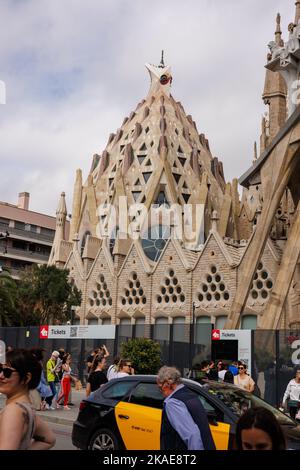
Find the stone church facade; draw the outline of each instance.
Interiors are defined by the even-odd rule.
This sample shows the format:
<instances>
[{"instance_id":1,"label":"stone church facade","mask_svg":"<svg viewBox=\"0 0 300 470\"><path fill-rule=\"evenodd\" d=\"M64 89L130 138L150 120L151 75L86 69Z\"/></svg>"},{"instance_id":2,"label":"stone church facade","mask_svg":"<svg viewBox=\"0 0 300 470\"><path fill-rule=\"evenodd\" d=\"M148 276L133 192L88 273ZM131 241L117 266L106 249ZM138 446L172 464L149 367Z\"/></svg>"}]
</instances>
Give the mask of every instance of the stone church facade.
<instances>
[{"instance_id":1,"label":"stone church facade","mask_svg":"<svg viewBox=\"0 0 300 470\"><path fill-rule=\"evenodd\" d=\"M245 266L249 250L255 247L257 230L263 223L265 189L271 176L257 169L263 167L267 153L286 124L289 114L288 85L279 68L270 67L274 50L285 46L281 36L280 16L277 15L275 38L270 44L263 99L267 107L267 113L263 119L259 152L255 143L253 166L240 181L244 187L242 197L238 194L238 180L225 182L222 163L212 155L207 137L199 132L191 116L187 115L181 103L175 100L171 93L172 76L170 67L165 65L163 58L158 66L146 64L152 82L148 94L124 120L120 128L110 136L102 155L94 155L88 178L83 183L81 170L77 170L74 189L70 236L67 241L63 235L67 211L63 192L57 210L57 228L49 263L69 270L71 279L82 292L82 305L76 309L77 320L84 324L162 324L191 323L194 314L196 323L213 323L216 327L247 328L291 328L299 325L297 268L292 275L280 313L275 323L265 321L264 316L272 295L296 212L296 200L290 187L286 185L272 218L271 224L250 278ZM247 278L247 291L233 319L232 307ZM183 231L180 237L175 236L178 223L192 230L192 238ZM294 30L300 19L300 1L296 1ZM203 216L198 220L196 216L200 207ZM165 215L169 216L169 227L165 223ZM127 226L132 227L131 235L126 232ZM187 204L190 212L188 218L185 210ZM115 222L111 222L111 214L116 215ZM150 208L155 208L149 219Z\"/></svg>"}]
</instances>

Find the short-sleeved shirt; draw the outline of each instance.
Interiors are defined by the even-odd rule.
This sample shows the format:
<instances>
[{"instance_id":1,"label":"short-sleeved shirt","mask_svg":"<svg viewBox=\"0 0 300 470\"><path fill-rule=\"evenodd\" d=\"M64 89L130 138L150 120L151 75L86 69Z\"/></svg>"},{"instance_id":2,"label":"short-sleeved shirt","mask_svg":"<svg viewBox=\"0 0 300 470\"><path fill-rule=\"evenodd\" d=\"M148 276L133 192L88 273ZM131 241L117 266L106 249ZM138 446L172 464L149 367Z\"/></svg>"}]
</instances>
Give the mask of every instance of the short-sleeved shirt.
<instances>
[{"instance_id":1,"label":"short-sleeved shirt","mask_svg":"<svg viewBox=\"0 0 300 470\"><path fill-rule=\"evenodd\" d=\"M95 391L96 390L103 384L107 383L107 378L104 372L100 371L95 371L91 373L88 378L88 383L90 383L91 388L91 392Z\"/></svg>"},{"instance_id":2,"label":"short-sleeved shirt","mask_svg":"<svg viewBox=\"0 0 300 470\"><path fill-rule=\"evenodd\" d=\"M56 362L51 359L50 358L47 362L46 369L47 367L47 381L50 382L54 382L56 377L54 372L51 371L55 368L56 364Z\"/></svg>"}]
</instances>

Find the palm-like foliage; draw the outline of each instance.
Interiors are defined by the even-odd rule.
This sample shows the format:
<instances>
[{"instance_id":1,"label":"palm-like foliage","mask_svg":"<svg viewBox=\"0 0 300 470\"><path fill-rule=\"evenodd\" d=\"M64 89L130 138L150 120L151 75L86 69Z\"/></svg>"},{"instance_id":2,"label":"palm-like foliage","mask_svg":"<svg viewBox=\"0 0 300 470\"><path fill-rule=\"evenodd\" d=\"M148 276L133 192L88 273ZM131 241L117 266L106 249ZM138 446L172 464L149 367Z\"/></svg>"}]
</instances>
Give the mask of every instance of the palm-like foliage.
<instances>
[{"instance_id":1,"label":"palm-like foliage","mask_svg":"<svg viewBox=\"0 0 300 470\"><path fill-rule=\"evenodd\" d=\"M80 305L81 301L81 293L73 283L68 279L69 271L56 268L55 266L48 266L44 265L40 266L34 265L25 270L22 274L18 287L18 319L15 323L21 326L26 325L51 324L54 320L65 322L71 318L71 305Z\"/></svg>"},{"instance_id":2,"label":"palm-like foliage","mask_svg":"<svg viewBox=\"0 0 300 470\"><path fill-rule=\"evenodd\" d=\"M17 285L15 280L11 276L9 269L2 266L0 274L0 326L10 326L13 322L13 317L15 312L17 299Z\"/></svg>"}]
</instances>

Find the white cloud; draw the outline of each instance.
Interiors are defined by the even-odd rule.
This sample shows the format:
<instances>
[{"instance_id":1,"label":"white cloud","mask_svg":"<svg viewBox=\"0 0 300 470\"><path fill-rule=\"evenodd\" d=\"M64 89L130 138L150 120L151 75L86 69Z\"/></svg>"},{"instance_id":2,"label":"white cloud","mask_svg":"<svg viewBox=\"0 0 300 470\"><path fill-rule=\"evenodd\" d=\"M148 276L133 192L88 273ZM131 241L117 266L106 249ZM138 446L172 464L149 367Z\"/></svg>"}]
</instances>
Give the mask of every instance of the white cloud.
<instances>
[{"instance_id":1,"label":"white cloud","mask_svg":"<svg viewBox=\"0 0 300 470\"><path fill-rule=\"evenodd\" d=\"M199 132L205 132L215 155L222 160L227 179L240 176L251 165L253 142L259 139L261 113L265 110L261 101L264 78L264 67L267 50L266 45L274 36L276 12L281 11L284 32L294 15L294 0L225 0L164 0L85 0L50 0L9 0L0 4L0 17L3 26L0 30L0 79L5 81L7 89L7 105L0 105L0 152L1 172L0 199L15 203L18 191L30 191L32 210L54 214L60 192L66 191L69 212L71 208L73 185L76 168L82 167L86 177L94 154L102 152L110 134L120 126L124 118L148 92L149 79L143 66L145 62L159 63L161 49L165 49L165 61L172 65L174 79L172 93L177 100L181 101L187 113L192 115L197 124Z\"/></svg>"}]
</instances>

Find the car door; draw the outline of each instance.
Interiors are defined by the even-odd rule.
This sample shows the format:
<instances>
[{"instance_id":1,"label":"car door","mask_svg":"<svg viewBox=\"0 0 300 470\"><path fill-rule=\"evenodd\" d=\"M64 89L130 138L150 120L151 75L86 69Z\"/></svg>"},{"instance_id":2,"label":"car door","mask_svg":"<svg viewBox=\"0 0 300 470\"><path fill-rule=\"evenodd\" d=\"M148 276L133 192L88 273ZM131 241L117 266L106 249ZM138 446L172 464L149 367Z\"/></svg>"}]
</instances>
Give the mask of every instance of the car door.
<instances>
[{"instance_id":1,"label":"car door","mask_svg":"<svg viewBox=\"0 0 300 470\"><path fill-rule=\"evenodd\" d=\"M209 401L207 397L197 391L196 392L207 414L209 421L209 425L216 448L216 450L228 450L229 444L231 424L224 422L225 420L224 412L216 406L216 405ZM209 419L212 415L215 419ZM193 389L194 393L196 391Z\"/></svg>"},{"instance_id":2,"label":"car door","mask_svg":"<svg viewBox=\"0 0 300 470\"><path fill-rule=\"evenodd\" d=\"M120 401L115 408L115 416L118 428L123 440L125 446L127 450L160 450L160 434L163 400L164 398L155 383L139 382L132 391L128 402Z\"/></svg>"}]
</instances>

